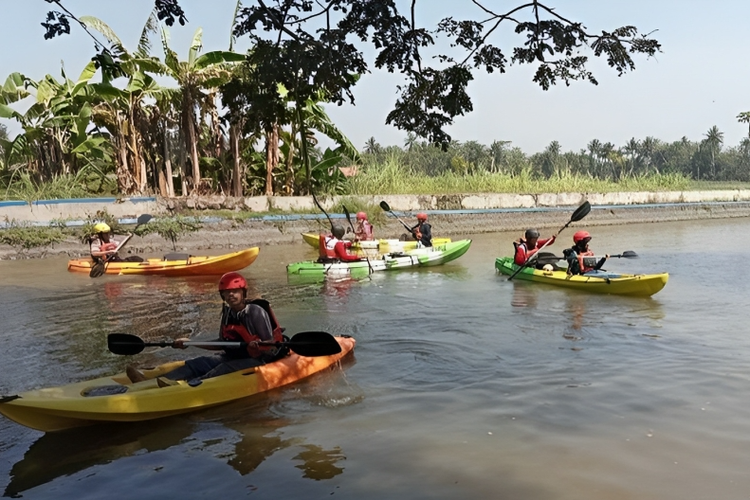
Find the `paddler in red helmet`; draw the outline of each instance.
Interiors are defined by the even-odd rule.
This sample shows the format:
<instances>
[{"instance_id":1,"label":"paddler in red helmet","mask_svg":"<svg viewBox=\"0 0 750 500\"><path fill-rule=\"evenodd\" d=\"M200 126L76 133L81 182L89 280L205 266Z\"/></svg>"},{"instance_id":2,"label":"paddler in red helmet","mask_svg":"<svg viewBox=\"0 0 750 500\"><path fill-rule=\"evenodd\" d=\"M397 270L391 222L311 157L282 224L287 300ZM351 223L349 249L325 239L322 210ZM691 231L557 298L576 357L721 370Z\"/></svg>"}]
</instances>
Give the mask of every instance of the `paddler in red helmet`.
<instances>
[{"instance_id":1,"label":"paddler in red helmet","mask_svg":"<svg viewBox=\"0 0 750 500\"><path fill-rule=\"evenodd\" d=\"M284 342L282 331L267 301L261 299L247 300L247 282L243 276L236 272L223 274L219 282L218 289L224 303L223 307L218 341L227 342L248 342L246 347L229 348L220 346L208 346L203 349L222 352L187 360L184 365L158 378L159 386L172 385L178 380L187 380L190 385L198 385L205 379L264 364L284 356L289 352L285 349L272 345L263 345L259 342ZM129 365L125 371L132 382L139 382L146 379L143 373ZM173 347L185 349L186 337L175 340Z\"/></svg>"},{"instance_id":2,"label":"paddler in red helmet","mask_svg":"<svg viewBox=\"0 0 750 500\"><path fill-rule=\"evenodd\" d=\"M593 271L599 271L609 256L608 253L597 262L594 256L594 252L589 248L589 243L591 239L590 233L584 230L576 232L573 236L574 246L563 251L563 253L568 263L568 274L572 275L589 273Z\"/></svg>"}]
</instances>

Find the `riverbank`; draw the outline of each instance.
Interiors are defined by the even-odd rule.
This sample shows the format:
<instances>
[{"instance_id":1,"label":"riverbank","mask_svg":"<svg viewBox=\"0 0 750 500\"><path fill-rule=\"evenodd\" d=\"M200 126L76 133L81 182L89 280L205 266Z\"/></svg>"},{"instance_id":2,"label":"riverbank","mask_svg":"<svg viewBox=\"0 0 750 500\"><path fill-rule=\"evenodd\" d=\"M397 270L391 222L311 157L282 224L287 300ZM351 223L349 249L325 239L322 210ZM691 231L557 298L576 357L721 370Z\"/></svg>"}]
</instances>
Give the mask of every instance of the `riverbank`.
<instances>
[{"instance_id":1,"label":"riverbank","mask_svg":"<svg viewBox=\"0 0 750 500\"><path fill-rule=\"evenodd\" d=\"M567 221L575 208L586 198L593 206L585 220L575 223L576 227L674 221L750 217L750 191L736 190L682 193L614 193L599 195L566 194L540 195L430 196L384 196L377 199L385 199L402 219L412 220L414 211L428 211L435 235L457 238L472 234L508 231L521 231L528 227L559 229ZM302 244L301 233L325 231L330 225L323 214L286 213L246 219L222 219L215 217L204 218L202 229L181 238L177 243L177 251L195 254L218 254L246 247L293 243ZM168 214L175 210L176 201L145 198L141 201L111 202L104 207L91 203L86 204L86 214L104 208L126 221L139 213ZM0 245L0 259L8 260L66 255L72 257L86 256L89 249L73 236L51 247L21 251L7 245ZM171 243L152 233L142 238L134 238L128 245L128 253L157 258L172 251ZM405 231L400 223L389 215L382 224L376 224L377 237L397 237ZM314 206L311 197L275 198L274 203L284 204L288 210L303 210ZM35 216L26 219L41 225L40 218L45 214L32 208L23 208ZM324 207L331 210L340 199L323 200ZM332 217L347 225L343 213L328 213ZM68 215L76 212L70 209L75 203L66 203ZM376 204L376 199L368 200L364 203ZM257 204L254 211L264 208ZM250 209L244 201L244 210ZM710 199L697 200L699 196Z\"/></svg>"}]
</instances>

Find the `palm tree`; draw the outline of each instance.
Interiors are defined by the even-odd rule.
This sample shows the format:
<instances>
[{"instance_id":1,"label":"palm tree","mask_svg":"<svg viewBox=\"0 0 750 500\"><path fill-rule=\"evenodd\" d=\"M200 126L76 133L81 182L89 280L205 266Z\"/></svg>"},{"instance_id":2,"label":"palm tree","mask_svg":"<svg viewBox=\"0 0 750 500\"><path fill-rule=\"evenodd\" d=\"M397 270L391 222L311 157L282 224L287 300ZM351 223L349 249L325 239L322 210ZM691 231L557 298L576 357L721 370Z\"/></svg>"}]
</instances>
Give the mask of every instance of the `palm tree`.
<instances>
[{"instance_id":1,"label":"palm tree","mask_svg":"<svg viewBox=\"0 0 750 500\"><path fill-rule=\"evenodd\" d=\"M106 138L96 130L88 131L93 106L98 98L88 82L96 71L94 63L90 62L75 82L67 78L63 69L61 83L49 74L37 82L19 73L11 74L0 89L0 117L15 119L25 130L12 141L4 141L5 164L26 164L28 172L43 180L59 175L77 174L82 166L91 165L101 170L109 157L109 148ZM31 96L36 101L23 113L14 110L8 105Z\"/></svg>"},{"instance_id":2,"label":"palm tree","mask_svg":"<svg viewBox=\"0 0 750 500\"><path fill-rule=\"evenodd\" d=\"M124 194L143 193L147 189L148 175L147 151L144 145L144 138L159 120L149 119L156 113L161 116L159 108L145 102L149 99L154 99L158 102L168 101L175 90L160 87L149 73L165 74L164 65L156 58L150 55L150 34L154 32L159 23L153 11L143 27L136 51L132 53L126 49L121 40L108 25L98 18L87 16L82 17L81 21L89 28L100 32L119 56L120 63L113 71L107 68L102 68L102 83L93 85L102 100L94 109L93 118L96 124L106 128L112 136L117 167L118 190ZM155 184L160 184L158 178L164 178L162 195L170 195L171 175L154 172ZM129 79L124 89L120 89L112 85L112 80L120 75ZM155 168L156 158L151 158L151 163Z\"/></svg>"},{"instance_id":3,"label":"palm tree","mask_svg":"<svg viewBox=\"0 0 750 500\"><path fill-rule=\"evenodd\" d=\"M715 162L716 156L720 151L723 140L724 134L720 132L717 126L712 126L705 135L706 139L702 142L707 146L707 150L710 155L711 177L716 178L716 164Z\"/></svg>"},{"instance_id":4,"label":"palm tree","mask_svg":"<svg viewBox=\"0 0 750 500\"><path fill-rule=\"evenodd\" d=\"M209 93L203 93L204 89L216 89L229 80L231 76L229 64L244 61L243 55L228 51L212 51L199 56L202 46L202 28L197 28L190 45L187 61L180 61L175 53L169 46L169 38L167 28L162 28L161 33L162 43L165 54L165 73L175 79L179 86L181 94L180 107L180 124L185 145L192 167L190 188L193 192L200 184L201 176L198 149L199 128L195 111L200 108L209 110L216 107L215 94Z\"/></svg>"}]
</instances>

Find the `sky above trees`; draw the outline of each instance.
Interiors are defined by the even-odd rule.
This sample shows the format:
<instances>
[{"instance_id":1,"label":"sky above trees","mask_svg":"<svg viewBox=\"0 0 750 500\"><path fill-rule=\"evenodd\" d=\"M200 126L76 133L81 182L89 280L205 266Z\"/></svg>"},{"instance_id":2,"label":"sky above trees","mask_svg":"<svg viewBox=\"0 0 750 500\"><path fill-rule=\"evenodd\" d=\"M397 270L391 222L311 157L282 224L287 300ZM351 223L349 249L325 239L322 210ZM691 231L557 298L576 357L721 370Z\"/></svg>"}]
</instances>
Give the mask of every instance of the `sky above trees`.
<instances>
[{"instance_id":1,"label":"sky above trees","mask_svg":"<svg viewBox=\"0 0 750 500\"><path fill-rule=\"evenodd\" d=\"M724 145L733 146L748 134L746 124L737 123L737 114L750 110L750 59L745 52L750 45L750 31L745 28L750 15L750 2L720 2L709 4L695 0L661 0L655 3L644 0L577 0L573 2L554 2L563 15L582 22L592 31L632 24L645 34L655 30L654 36L662 43L662 53L651 59L635 56L636 70L619 78L603 61L591 61L599 86L577 81L567 88L563 83L545 91L531 81L533 68L513 65L505 74L485 75L477 71L469 89L476 109L448 129L454 139L489 144L495 140L510 141L528 153L540 152L553 140L559 141L563 150L581 150L593 139L623 145L632 137L640 139L650 136L669 142L686 136L691 140L701 140L713 125L724 133ZM58 77L62 60L71 79L76 77L94 53L92 40L74 25L71 35L44 41L41 23L52 6L42 0L29 0L4 4L6 28L0 32L0 79L17 70L37 79L48 73ZM357 147L362 147L372 135L382 144L402 145L407 134L385 124L386 116L396 99L395 87L404 81L399 76L380 71L364 76L354 89L357 105L327 106L328 114ZM235 0L213 0L209 2L183 1L189 24L170 28L173 48L185 58L191 37L198 27L203 27L204 51L228 49ZM153 5L153 0L129 0L125 3L76 0L65 3L77 15L93 15L107 22L128 46L134 47ZM452 0L420 1L418 15L428 24L448 15L461 16L450 10L459 3ZM249 46L248 40L238 39L234 49L243 53ZM13 136L15 123L4 122Z\"/></svg>"}]
</instances>

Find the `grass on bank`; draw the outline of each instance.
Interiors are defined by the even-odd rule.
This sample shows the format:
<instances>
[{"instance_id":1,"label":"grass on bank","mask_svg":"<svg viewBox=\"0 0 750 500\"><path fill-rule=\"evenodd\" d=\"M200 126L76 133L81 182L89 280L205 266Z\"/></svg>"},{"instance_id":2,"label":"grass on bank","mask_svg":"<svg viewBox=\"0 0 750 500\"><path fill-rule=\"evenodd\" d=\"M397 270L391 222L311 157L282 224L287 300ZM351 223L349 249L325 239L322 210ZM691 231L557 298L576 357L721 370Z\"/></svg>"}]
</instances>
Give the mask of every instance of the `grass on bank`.
<instances>
[{"instance_id":1,"label":"grass on bank","mask_svg":"<svg viewBox=\"0 0 750 500\"><path fill-rule=\"evenodd\" d=\"M437 176L429 176L415 173L413 169L393 157L380 164L361 167L357 175L348 179L345 191L351 197L362 195L410 195L507 193L531 194L577 192L585 193L676 191L750 189L750 183L722 181L695 181L681 174L674 173L627 176L616 182L587 175L559 172L548 179L534 176L529 168L514 174L482 171L462 174L447 172ZM30 203L36 200L69 199L117 195L115 179L110 176L100 177L91 172L82 171L78 175L58 176L46 183L37 183L28 173L17 171L7 180L0 179L0 200L22 200ZM240 221L251 217L287 213L309 213L309 211L297 211L285 212L274 210L263 214L231 211L226 210L226 217ZM345 204L350 212L373 207L359 206L355 197ZM317 196L322 197L327 194L321 191ZM194 211L205 216L206 211Z\"/></svg>"}]
</instances>

